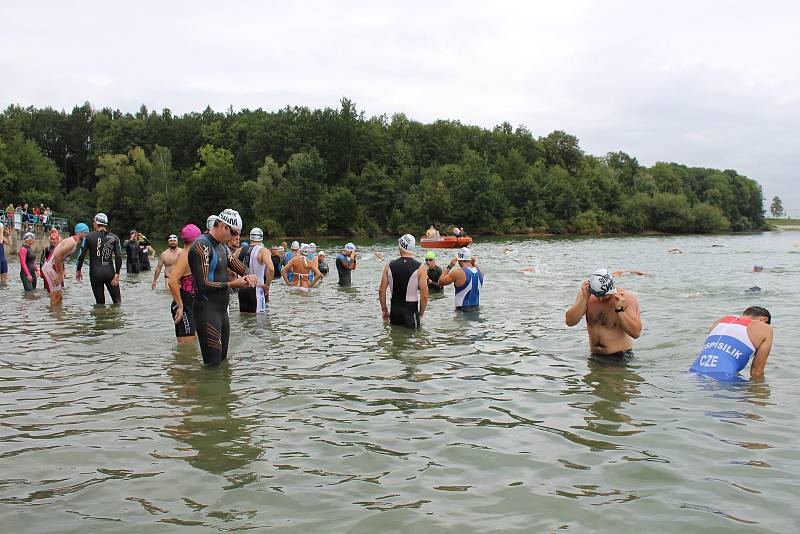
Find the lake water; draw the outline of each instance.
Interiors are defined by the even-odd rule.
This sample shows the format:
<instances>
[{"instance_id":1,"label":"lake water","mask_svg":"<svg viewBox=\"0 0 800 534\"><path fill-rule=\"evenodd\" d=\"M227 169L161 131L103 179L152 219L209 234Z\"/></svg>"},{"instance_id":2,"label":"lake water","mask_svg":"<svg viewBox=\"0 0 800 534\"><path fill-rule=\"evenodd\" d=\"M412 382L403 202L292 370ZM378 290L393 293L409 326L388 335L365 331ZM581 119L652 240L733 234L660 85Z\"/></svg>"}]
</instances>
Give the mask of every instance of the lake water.
<instances>
[{"instance_id":1,"label":"lake water","mask_svg":"<svg viewBox=\"0 0 800 534\"><path fill-rule=\"evenodd\" d=\"M276 528L286 532L440 532L535 531L693 532L702 531L793 532L799 529L800 457L797 423L800 371L791 363L800 353L800 249L798 232L733 236L478 240L472 248L487 276L477 317L454 312L452 288L432 299L419 332L388 328L382 324L376 293L382 265L370 252L396 255L390 242L358 243L366 256L353 275L353 288L337 288L335 274L311 294L297 294L276 283L269 312L263 317L241 316L233 298L230 361L217 369L203 369L198 348L176 345L166 290L150 290L151 273L123 277L123 306L94 307L89 286L69 279L62 312L49 311L45 291L23 296L16 257L11 258L9 287L0 288L0 521L4 532L182 532ZM634 360L621 367L587 359L586 323L566 328L563 314L591 269L605 267L642 269L651 276L618 278L618 284L639 294L644 328ZM774 315L775 341L763 381L723 384L687 373L713 320L755 304L767 307ZM749 273L756 262L775 270ZM520 273L526 266L537 266L537 274ZM754 285L763 289L755 295L742 291Z\"/></svg>"}]
</instances>

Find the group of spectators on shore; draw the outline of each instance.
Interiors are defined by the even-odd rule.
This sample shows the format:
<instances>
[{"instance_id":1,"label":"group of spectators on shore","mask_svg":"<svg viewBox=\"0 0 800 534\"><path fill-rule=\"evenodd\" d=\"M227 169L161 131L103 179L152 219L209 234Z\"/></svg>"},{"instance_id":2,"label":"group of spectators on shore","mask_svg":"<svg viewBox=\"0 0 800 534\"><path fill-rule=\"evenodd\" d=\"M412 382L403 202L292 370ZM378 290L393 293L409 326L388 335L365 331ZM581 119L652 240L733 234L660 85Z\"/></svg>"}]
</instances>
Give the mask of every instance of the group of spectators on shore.
<instances>
[{"instance_id":1,"label":"group of spectators on shore","mask_svg":"<svg viewBox=\"0 0 800 534\"><path fill-rule=\"evenodd\" d=\"M31 209L27 203L23 203L15 207L13 203L9 203L0 214L0 222L9 227L20 230L23 232L32 231L43 231L52 227L53 223L52 210L42 204L35 206Z\"/></svg>"}]
</instances>

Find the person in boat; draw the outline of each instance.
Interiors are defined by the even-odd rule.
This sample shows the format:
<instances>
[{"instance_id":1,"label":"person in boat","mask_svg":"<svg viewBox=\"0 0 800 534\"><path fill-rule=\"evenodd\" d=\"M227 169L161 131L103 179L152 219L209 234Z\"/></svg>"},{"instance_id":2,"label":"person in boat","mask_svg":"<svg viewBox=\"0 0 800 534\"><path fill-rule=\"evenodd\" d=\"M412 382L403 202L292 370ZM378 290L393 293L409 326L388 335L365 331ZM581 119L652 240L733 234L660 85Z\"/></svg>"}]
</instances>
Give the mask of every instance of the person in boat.
<instances>
[{"instance_id":1,"label":"person in boat","mask_svg":"<svg viewBox=\"0 0 800 534\"><path fill-rule=\"evenodd\" d=\"M633 357L633 340L641 336L642 326L638 299L635 294L620 287L615 287L613 276L607 269L598 269L592 273L589 279L583 282L573 305L566 311L565 320L568 327L576 326L585 315L589 340L590 351L592 355L607 358L611 357L625 359Z\"/></svg>"},{"instance_id":2,"label":"person in boat","mask_svg":"<svg viewBox=\"0 0 800 534\"><path fill-rule=\"evenodd\" d=\"M434 238L440 237L440 234L438 230L432 225L431 225L429 229L426 232L426 237L436 237Z\"/></svg>"},{"instance_id":3,"label":"person in boat","mask_svg":"<svg viewBox=\"0 0 800 534\"><path fill-rule=\"evenodd\" d=\"M452 232L455 237L460 237L461 233L461 229L457 227L454 226Z\"/></svg>"}]
</instances>

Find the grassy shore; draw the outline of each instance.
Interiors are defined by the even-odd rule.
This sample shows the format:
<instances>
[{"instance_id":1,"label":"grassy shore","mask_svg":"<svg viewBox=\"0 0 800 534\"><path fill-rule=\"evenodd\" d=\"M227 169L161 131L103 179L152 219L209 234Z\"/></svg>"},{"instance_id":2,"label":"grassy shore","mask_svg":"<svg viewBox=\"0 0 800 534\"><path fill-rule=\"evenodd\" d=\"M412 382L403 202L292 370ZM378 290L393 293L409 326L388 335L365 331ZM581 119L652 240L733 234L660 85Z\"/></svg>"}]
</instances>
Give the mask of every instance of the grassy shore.
<instances>
[{"instance_id":1,"label":"grassy shore","mask_svg":"<svg viewBox=\"0 0 800 534\"><path fill-rule=\"evenodd\" d=\"M788 219L782 218L776 219L768 218L764 220L768 224L779 226L796 226L800 227L800 219L794 219L790 218Z\"/></svg>"}]
</instances>

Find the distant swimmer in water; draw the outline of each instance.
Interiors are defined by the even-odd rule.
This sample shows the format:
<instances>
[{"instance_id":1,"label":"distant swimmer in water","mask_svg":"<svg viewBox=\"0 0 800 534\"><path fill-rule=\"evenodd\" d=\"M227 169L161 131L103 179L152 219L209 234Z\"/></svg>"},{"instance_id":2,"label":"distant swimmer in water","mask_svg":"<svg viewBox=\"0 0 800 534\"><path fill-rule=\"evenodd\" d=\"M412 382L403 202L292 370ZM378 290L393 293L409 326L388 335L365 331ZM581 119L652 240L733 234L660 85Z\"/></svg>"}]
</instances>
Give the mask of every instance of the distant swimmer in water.
<instances>
[{"instance_id":1,"label":"distant swimmer in water","mask_svg":"<svg viewBox=\"0 0 800 534\"><path fill-rule=\"evenodd\" d=\"M620 270L612 272L613 277L617 277L622 276L626 274L632 274L638 276L649 276L649 273L641 272L643 271L633 270Z\"/></svg>"},{"instance_id":2,"label":"distant swimmer in water","mask_svg":"<svg viewBox=\"0 0 800 534\"><path fill-rule=\"evenodd\" d=\"M761 264L755 264L753 267L751 272L758 273L756 272L761 272L765 270L770 270L767 268L765 268L765 266Z\"/></svg>"},{"instance_id":3,"label":"distant swimmer in water","mask_svg":"<svg viewBox=\"0 0 800 534\"><path fill-rule=\"evenodd\" d=\"M373 256L378 260L380 261L384 261L385 260L385 256L377 252L373 252Z\"/></svg>"},{"instance_id":4,"label":"distant swimmer in water","mask_svg":"<svg viewBox=\"0 0 800 534\"><path fill-rule=\"evenodd\" d=\"M673 253L682 254L685 252L681 249L679 248L673 248L668 251L668 253Z\"/></svg>"},{"instance_id":5,"label":"distant swimmer in water","mask_svg":"<svg viewBox=\"0 0 800 534\"><path fill-rule=\"evenodd\" d=\"M746 294L749 293L756 293L761 291L762 289L761 287L757 286L753 286L749 288L742 291L742 293Z\"/></svg>"},{"instance_id":6,"label":"distant swimmer in water","mask_svg":"<svg viewBox=\"0 0 800 534\"><path fill-rule=\"evenodd\" d=\"M514 251L513 248L507 247L506 247L502 249L502 253L505 254L509 254L513 252Z\"/></svg>"},{"instance_id":7,"label":"distant swimmer in water","mask_svg":"<svg viewBox=\"0 0 800 534\"><path fill-rule=\"evenodd\" d=\"M633 340L641 335L642 326L638 299L634 293L615 286L612 274L606 269L598 269L591 274L590 279L583 282L573 305L566 311L565 321L568 326L576 326L585 315L589 340L590 351L592 355L623 358L633 356Z\"/></svg>"},{"instance_id":8,"label":"distant swimmer in water","mask_svg":"<svg viewBox=\"0 0 800 534\"><path fill-rule=\"evenodd\" d=\"M519 272L521 272L527 274L536 273L537 271L537 269L535 267L531 266L532 267L527 267L520 270Z\"/></svg>"},{"instance_id":9,"label":"distant swimmer in water","mask_svg":"<svg viewBox=\"0 0 800 534\"><path fill-rule=\"evenodd\" d=\"M770 312L761 306L750 306L740 316L728 315L716 321L712 326L699 355L690 368L692 372L703 374L719 380L733 380L753 357L750 369L750 377L762 377L771 348L773 339L773 331Z\"/></svg>"}]
</instances>

